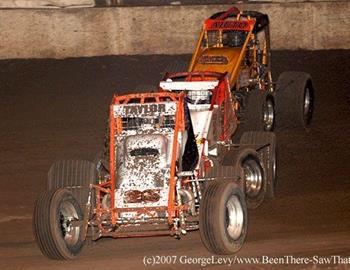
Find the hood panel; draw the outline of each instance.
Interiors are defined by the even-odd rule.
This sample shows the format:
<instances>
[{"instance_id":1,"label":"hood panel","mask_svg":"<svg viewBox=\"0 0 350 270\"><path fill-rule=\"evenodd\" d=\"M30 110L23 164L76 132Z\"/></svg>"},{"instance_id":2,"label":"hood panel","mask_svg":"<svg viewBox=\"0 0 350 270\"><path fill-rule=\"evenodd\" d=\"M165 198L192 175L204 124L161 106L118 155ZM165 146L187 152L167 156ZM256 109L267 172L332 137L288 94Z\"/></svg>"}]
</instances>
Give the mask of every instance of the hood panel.
<instances>
[{"instance_id":1,"label":"hood panel","mask_svg":"<svg viewBox=\"0 0 350 270\"><path fill-rule=\"evenodd\" d=\"M172 143L167 136L160 134L139 134L137 135L131 135L124 138L117 152L117 164L119 164L117 172L117 186L115 198L115 203L118 208L129 208L156 207L164 207L168 205L169 184L170 170L168 150L168 146L171 147ZM125 212L120 214L120 218L140 218L140 215L135 211ZM150 216L156 217L158 215L154 210ZM143 217L148 217L148 214L142 214Z\"/></svg>"}]
</instances>

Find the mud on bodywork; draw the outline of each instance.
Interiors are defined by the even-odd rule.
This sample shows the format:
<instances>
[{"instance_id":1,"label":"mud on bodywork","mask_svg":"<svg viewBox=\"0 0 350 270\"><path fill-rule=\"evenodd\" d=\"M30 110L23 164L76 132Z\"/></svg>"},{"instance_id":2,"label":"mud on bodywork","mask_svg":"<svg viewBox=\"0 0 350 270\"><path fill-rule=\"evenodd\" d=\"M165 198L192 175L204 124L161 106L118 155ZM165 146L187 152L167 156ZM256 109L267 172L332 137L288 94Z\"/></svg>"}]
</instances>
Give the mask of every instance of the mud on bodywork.
<instances>
[{"instance_id":1,"label":"mud on bodywork","mask_svg":"<svg viewBox=\"0 0 350 270\"><path fill-rule=\"evenodd\" d=\"M169 182L170 176L171 153L173 142L175 120L176 104L168 102L166 103L128 104L124 105L114 105L114 111L115 117L121 117L122 121L123 129L122 133L116 136L115 146L116 158L116 172L117 170L115 204L117 208L163 207L168 205ZM136 211L121 212L120 219L148 218L147 214L139 215ZM150 211L149 215L153 217L165 217L165 212Z\"/></svg>"}]
</instances>

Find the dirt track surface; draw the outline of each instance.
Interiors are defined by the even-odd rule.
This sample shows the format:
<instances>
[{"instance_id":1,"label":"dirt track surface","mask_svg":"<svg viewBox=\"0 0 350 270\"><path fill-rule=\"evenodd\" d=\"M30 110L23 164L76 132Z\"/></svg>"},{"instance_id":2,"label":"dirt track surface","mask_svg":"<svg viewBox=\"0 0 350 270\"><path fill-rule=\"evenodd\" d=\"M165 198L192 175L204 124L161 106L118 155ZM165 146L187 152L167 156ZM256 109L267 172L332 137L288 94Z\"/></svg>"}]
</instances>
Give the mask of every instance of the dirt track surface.
<instances>
[{"instance_id":1,"label":"dirt track surface","mask_svg":"<svg viewBox=\"0 0 350 270\"><path fill-rule=\"evenodd\" d=\"M67 262L51 261L42 256L34 241L31 222L32 211L35 199L45 188L47 170L54 161L66 158L92 159L102 146L108 105L113 93L126 93L141 84L155 84L168 63L178 58L188 59L188 56L153 56L127 57L123 56L60 60L24 60L0 61L0 204L0 269L127 269L155 268L160 269L199 268L200 264L181 264L180 258L211 257L202 244L198 232L191 233L179 241L166 237L134 239L102 239L93 245L87 246L78 260ZM350 135L350 84L350 51L333 51L301 52L273 52L273 68L275 80L283 70L299 70L311 73L316 91L316 107L313 124L309 130L291 130L278 133L278 195L276 199L249 213L250 223L246 244L236 256L240 258L259 258L263 255L279 258L286 255L301 257L341 255L349 259L348 264L338 265L337 269L350 269ZM176 255L177 264L144 267L143 257L151 255ZM280 269L282 265L236 264L228 268L237 269L256 269L269 268ZM289 265L289 269L316 269L315 265ZM227 269L227 266L207 265L207 269ZM317 268L335 268L334 264L326 265L318 264Z\"/></svg>"}]
</instances>

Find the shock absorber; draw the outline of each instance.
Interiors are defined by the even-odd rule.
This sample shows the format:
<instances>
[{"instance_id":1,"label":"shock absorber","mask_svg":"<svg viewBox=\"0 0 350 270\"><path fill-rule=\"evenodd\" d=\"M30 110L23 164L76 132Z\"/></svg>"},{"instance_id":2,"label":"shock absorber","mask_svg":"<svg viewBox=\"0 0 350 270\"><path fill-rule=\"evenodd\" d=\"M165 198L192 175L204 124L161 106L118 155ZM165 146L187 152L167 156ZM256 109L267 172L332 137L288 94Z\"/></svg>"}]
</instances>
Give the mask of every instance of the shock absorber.
<instances>
[{"instance_id":1,"label":"shock absorber","mask_svg":"<svg viewBox=\"0 0 350 270\"><path fill-rule=\"evenodd\" d=\"M257 48L256 53L256 61L260 64L264 63L263 62L263 51L260 47L260 43L258 39L256 39L255 43Z\"/></svg>"},{"instance_id":2,"label":"shock absorber","mask_svg":"<svg viewBox=\"0 0 350 270\"><path fill-rule=\"evenodd\" d=\"M183 210L179 210L179 218L180 228L181 234L185 235L187 232L185 228L186 228L186 221L185 217L184 212ZM177 181L176 188L177 190L176 195L177 201L177 205L180 206L182 205L182 199L179 191L181 188L181 181Z\"/></svg>"}]
</instances>

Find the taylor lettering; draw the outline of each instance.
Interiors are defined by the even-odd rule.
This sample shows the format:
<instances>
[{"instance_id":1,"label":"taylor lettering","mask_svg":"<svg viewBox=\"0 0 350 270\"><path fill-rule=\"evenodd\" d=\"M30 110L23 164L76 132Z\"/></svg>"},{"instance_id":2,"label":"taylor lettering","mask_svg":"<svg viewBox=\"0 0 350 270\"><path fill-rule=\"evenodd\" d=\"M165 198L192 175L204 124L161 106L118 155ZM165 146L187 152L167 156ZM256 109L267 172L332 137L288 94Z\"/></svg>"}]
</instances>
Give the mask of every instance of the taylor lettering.
<instances>
[{"instance_id":1,"label":"taylor lettering","mask_svg":"<svg viewBox=\"0 0 350 270\"><path fill-rule=\"evenodd\" d=\"M127 115L139 115L155 113L161 113L165 112L166 109L165 104L139 104L141 105L127 106L124 107L125 113Z\"/></svg>"}]
</instances>

